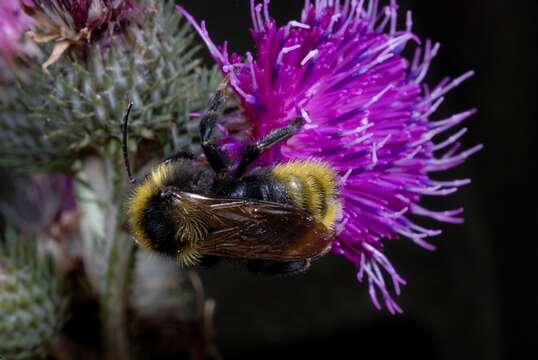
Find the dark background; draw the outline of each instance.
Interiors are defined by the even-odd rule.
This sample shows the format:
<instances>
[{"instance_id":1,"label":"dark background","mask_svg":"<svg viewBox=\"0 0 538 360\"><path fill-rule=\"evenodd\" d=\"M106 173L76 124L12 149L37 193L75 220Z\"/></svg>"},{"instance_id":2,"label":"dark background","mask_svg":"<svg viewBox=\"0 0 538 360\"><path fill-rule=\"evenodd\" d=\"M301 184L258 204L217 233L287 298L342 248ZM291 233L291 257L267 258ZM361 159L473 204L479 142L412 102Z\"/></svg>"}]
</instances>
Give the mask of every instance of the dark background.
<instances>
[{"instance_id":1,"label":"dark background","mask_svg":"<svg viewBox=\"0 0 538 360\"><path fill-rule=\"evenodd\" d=\"M483 0L454 1L399 0L402 22L406 10L411 9L414 15L414 31L423 39L429 38L442 43L441 52L433 63L427 81L433 85L445 75L456 76L473 69L477 75L449 94L434 119L439 119L475 106L480 111L465 124L470 130L463 140L466 148L482 142L486 148L449 174L451 178L473 178L473 183L452 196L425 200L428 207L439 209L466 206L466 223L461 226L442 224L443 234L432 241L439 249L432 254L404 239L387 243L386 253L400 273L408 282L397 301L405 311L403 315L392 316L386 310L378 311L371 304L366 284L356 283L354 266L339 256L325 256L307 274L288 278L259 277L224 266L202 271L201 275L208 295L216 300L216 338L224 359L354 358L465 359L508 359L535 358L538 333L536 283L535 227L538 223L536 199L536 150L531 147L536 134L536 38L535 10L531 1ZM252 49L248 0L177 0L199 20L205 19L212 38L218 43L229 40L231 49L240 53ZM281 24L299 16L304 0L271 0L271 14ZM205 50L201 53L209 67L213 63ZM0 182L0 190L6 191L5 182Z\"/></svg>"},{"instance_id":2,"label":"dark background","mask_svg":"<svg viewBox=\"0 0 538 360\"><path fill-rule=\"evenodd\" d=\"M389 243L385 251L408 283L398 300L405 310L405 315L395 316L376 311L370 303L365 284L356 284L354 267L342 258L330 256L316 264L308 274L288 279L260 278L231 269L219 268L202 273L208 294L217 300L216 321L218 342L226 359L304 358L308 356L337 358L346 354L354 358L399 356L421 359L518 359L537 339L534 251L536 211L535 150L530 147L535 136L536 92L535 42L537 38L534 10L530 1L477 0L463 1L442 0L436 1L400 0L401 17L409 8L414 12L414 32L424 39L429 38L442 43L441 52L434 62L427 80L432 85L445 75L456 76L470 69L476 70L476 76L451 93L438 113L438 118L476 106L480 112L465 124L470 129L464 140L466 147L483 142L485 149L451 174L455 178L472 177L474 183L453 196L426 201L433 208L451 208L463 204L466 208L466 222L463 226L443 225L444 234L434 240L439 250L432 255L404 240ZM229 39L232 50L242 53L252 46L247 30L251 24L247 0L180 0L196 19L205 19L210 33L217 44ZM271 0L271 15L281 23L298 17L304 1ZM204 51L208 65L212 61Z\"/></svg>"}]
</instances>

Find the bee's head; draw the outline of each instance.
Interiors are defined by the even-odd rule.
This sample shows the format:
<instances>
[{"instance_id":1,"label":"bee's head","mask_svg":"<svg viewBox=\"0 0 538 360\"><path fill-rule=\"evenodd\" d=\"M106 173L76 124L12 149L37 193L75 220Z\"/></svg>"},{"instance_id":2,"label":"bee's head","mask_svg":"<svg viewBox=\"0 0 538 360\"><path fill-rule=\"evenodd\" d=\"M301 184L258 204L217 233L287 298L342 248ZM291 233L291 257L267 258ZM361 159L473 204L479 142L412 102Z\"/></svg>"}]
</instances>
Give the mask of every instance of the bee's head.
<instances>
[{"instance_id":1,"label":"bee's head","mask_svg":"<svg viewBox=\"0 0 538 360\"><path fill-rule=\"evenodd\" d=\"M144 248L162 254L175 257L181 262L188 265L196 263L199 257L197 250L197 244L204 237L206 233L204 224L197 219L195 211L182 202L181 198L177 195L180 190L170 185L170 179L176 170L173 163L163 163L154 169L140 184L136 185L127 204L130 227L133 235L138 244Z\"/></svg>"},{"instance_id":2,"label":"bee's head","mask_svg":"<svg viewBox=\"0 0 538 360\"><path fill-rule=\"evenodd\" d=\"M197 165L193 157L176 155L157 166L141 183L136 184L127 205L127 211L131 230L135 239L143 248L167 255L175 256L179 261L188 265L196 263L199 257L197 250L197 243L204 237L206 233L204 224L198 220L187 207L182 206L182 202L175 198L173 194L181 191L192 191L196 192L202 188L209 188L213 178L208 172L203 170L208 166ZM132 174L128 154L127 139L129 114L133 106L132 101L128 106L123 116L122 143L123 156L126 170L129 180L133 184L137 183Z\"/></svg>"}]
</instances>

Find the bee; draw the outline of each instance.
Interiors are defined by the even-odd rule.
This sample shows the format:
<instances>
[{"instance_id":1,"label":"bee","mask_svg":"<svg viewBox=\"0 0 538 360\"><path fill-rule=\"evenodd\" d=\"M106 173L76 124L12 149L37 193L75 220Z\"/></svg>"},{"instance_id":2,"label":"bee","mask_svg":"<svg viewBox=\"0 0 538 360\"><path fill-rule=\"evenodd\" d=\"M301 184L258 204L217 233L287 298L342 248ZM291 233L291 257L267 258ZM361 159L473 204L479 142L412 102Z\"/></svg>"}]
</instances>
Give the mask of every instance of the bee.
<instances>
[{"instance_id":1,"label":"bee","mask_svg":"<svg viewBox=\"0 0 538 360\"><path fill-rule=\"evenodd\" d=\"M250 169L255 161L269 148L289 138L301 130L305 122L304 118L300 117L293 120L286 126L271 132L258 142L246 145L239 159L233 165L212 136L217 123L219 111L225 101L225 82L217 89L200 121L201 147L206 159L197 159L188 154L178 153L168 158L155 167L139 184L132 177L127 152L127 124L132 102L124 113L123 126L123 150L125 165L130 181L135 184L127 204L127 211L131 233L139 245L148 250L176 258L181 265L189 266L224 259L244 263L251 272L265 274L292 274L306 271L313 261L328 252L335 233L335 224L340 215L342 204L339 196L337 173L329 164L316 160L301 160L278 163L272 166Z\"/></svg>"}]
</instances>

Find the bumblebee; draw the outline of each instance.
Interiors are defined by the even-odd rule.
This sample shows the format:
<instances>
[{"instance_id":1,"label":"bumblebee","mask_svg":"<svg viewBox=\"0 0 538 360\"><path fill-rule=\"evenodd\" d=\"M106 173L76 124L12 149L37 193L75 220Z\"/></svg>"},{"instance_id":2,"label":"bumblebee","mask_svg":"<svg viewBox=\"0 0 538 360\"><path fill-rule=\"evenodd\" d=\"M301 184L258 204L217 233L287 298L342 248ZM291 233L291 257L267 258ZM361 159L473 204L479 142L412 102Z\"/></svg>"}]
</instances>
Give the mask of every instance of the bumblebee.
<instances>
[{"instance_id":1,"label":"bumblebee","mask_svg":"<svg viewBox=\"0 0 538 360\"><path fill-rule=\"evenodd\" d=\"M200 138L205 160L197 159L190 155L181 153L171 156L158 165L139 183L135 185L127 204L127 209L131 233L139 245L146 249L175 258L183 265L189 266L201 263L210 263L223 258L245 263L252 272L267 274L291 274L304 271L310 267L311 261L320 257L330 249L330 242L335 234L335 224L340 214L341 209L336 172L325 162L314 160L293 161L250 170L251 166L265 150L289 138L300 131L305 122L303 118L294 119L288 126L275 130L259 141L246 146L235 166L230 165L227 158L212 135L218 119L218 112L225 100L225 83L217 89L200 121ZM127 153L126 143L128 118L132 103L124 114L123 143L125 165L131 182L136 183L131 174Z\"/></svg>"}]
</instances>

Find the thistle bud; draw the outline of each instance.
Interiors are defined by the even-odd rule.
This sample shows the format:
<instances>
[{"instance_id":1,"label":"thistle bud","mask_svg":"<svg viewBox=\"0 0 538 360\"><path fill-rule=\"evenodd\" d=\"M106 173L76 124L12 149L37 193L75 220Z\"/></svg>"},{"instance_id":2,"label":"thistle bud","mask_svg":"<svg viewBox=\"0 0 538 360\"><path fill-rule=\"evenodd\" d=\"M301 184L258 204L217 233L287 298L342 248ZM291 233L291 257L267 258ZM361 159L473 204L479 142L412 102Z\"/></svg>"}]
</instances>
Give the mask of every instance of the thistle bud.
<instances>
[{"instance_id":1,"label":"thistle bud","mask_svg":"<svg viewBox=\"0 0 538 360\"><path fill-rule=\"evenodd\" d=\"M8 231L5 241L0 247L0 358L15 359L27 359L46 354L48 349L59 330L65 318L65 302L62 294L60 281L54 274L52 263L49 259L37 256L35 244L31 239L21 238L12 231Z\"/></svg>"}]
</instances>

